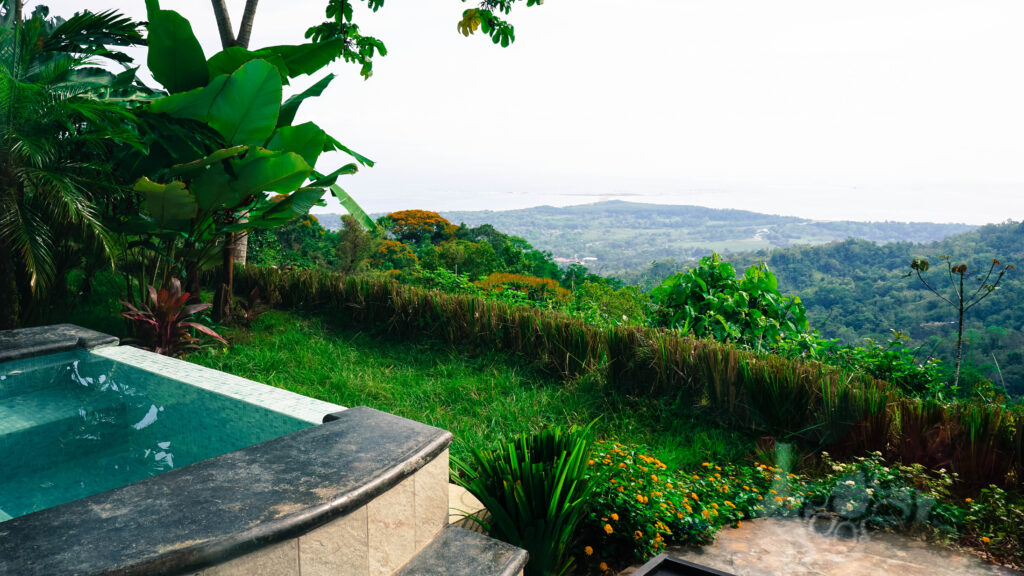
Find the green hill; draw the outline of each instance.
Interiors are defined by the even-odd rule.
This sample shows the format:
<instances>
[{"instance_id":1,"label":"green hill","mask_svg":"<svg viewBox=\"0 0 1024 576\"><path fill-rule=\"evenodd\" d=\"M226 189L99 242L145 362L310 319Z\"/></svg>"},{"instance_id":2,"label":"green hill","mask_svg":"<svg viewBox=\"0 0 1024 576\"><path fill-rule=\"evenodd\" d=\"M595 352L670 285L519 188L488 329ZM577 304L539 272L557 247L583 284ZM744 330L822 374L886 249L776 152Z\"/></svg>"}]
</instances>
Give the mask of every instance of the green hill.
<instances>
[{"instance_id":1,"label":"green hill","mask_svg":"<svg viewBox=\"0 0 1024 576\"><path fill-rule=\"evenodd\" d=\"M717 209L693 206L644 204L619 201L607 201L591 204L563 207L543 206L511 211L451 211L442 213L449 221L475 226L486 223L506 233L524 238L539 249L549 251L557 258L587 258L585 264L594 272L613 275L640 268L653 261L671 258L681 260L700 257L713 250L723 253L743 252L802 244L818 244L855 238L881 243L898 241L925 242L937 240L976 228L965 224L885 222L819 221L739 210ZM326 228L335 229L340 226L339 215L317 215Z\"/></svg>"}]
</instances>

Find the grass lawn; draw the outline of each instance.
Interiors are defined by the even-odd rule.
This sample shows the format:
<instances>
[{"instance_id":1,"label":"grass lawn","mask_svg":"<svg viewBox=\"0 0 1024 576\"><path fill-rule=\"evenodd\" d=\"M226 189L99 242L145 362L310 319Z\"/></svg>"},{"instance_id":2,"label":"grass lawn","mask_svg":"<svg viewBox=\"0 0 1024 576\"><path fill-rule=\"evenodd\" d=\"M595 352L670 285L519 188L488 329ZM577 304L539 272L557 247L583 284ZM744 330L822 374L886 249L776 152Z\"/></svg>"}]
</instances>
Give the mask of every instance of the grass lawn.
<instances>
[{"instance_id":1,"label":"grass lawn","mask_svg":"<svg viewBox=\"0 0 1024 576\"><path fill-rule=\"evenodd\" d=\"M666 406L659 402L617 397L606 392L597 376L564 382L543 373L504 353L457 350L431 342L400 341L347 327L328 317L272 310L260 317L251 330L232 329L225 332L233 344L228 350L207 350L187 357L192 362L345 406L363 405L450 430L454 435L453 456L466 456L469 446L489 446L503 437L556 424L585 424L598 417L598 436L647 445L667 464L690 467L706 460L724 461L741 459L753 452L752 438L716 424L702 409L687 405L693 402L680 401L680 406Z\"/></svg>"}]
</instances>

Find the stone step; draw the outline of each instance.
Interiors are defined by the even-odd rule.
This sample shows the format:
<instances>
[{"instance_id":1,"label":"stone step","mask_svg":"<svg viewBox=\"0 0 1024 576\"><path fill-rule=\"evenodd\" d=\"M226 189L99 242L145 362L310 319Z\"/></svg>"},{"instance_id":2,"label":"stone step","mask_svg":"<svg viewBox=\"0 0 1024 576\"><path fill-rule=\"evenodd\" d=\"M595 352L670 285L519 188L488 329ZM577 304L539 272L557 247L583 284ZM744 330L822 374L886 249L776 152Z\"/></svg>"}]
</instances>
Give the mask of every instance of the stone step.
<instances>
[{"instance_id":1,"label":"stone step","mask_svg":"<svg viewBox=\"0 0 1024 576\"><path fill-rule=\"evenodd\" d=\"M429 544L401 569L394 576L512 576L521 575L528 559L526 551L511 545L456 526L448 526Z\"/></svg>"}]
</instances>

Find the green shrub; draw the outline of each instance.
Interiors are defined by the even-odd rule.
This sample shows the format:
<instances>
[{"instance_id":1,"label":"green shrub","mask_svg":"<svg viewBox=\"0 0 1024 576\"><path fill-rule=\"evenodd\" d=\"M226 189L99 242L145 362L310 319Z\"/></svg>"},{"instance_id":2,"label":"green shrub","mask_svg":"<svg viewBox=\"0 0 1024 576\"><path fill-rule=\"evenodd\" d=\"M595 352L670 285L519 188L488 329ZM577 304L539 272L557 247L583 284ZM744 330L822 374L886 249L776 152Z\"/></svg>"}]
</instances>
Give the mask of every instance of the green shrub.
<instances>
[{"instance_id":1,"label":"green shrub","mask_svg":"<svg viewBox=\"0 0 1024 576\"><path fill-rule=\"evenodd\" d=\"M481 501L491 515L490 523L481 522L492 536L525 549L530 555L524 574L542 576L567 574L572 570L575 559L570 553L591 489L586 477L587 464L593 443L592 424L584 428L548 428L535 435L522 435L494 449L474 449L471 463L453 459L457 474L454 480Z\"/></svg>"},{"instance_id":2,"label":"green shrub","mask_svg":"<svg viewBox=\"0 0 1024 576\"><path fill-rule=\"evenodd\" d=\"M721 342L731 342L759 351L772 350L784 339L796 337L809 329L805 308L797 296L784 296L779 293L777 279L764 263L747 268L742 278L737 279L733 266L722 260L717 253L701 259L697 267L670 277L652 291L652 298L662 307L664 320L668 326L701 337L709 337Z\"/></svg>"},{"instance_id":3,"label":"green shrub","mask_svg":"<svg viewBox=\"0 0 1024 576\"><path fill-rule=\"evenodd\" d=\"M966 542L980 548L994 559L1019 565L1024 564L1024 535L1021 530L1024 525L1024 498L1019 494L1013 496L997 486L992 485L981 490L980 494L974 499L969 498L965 500L966 511L964 518L966 526L964 538Z\"/></svg>"}]
</instances>

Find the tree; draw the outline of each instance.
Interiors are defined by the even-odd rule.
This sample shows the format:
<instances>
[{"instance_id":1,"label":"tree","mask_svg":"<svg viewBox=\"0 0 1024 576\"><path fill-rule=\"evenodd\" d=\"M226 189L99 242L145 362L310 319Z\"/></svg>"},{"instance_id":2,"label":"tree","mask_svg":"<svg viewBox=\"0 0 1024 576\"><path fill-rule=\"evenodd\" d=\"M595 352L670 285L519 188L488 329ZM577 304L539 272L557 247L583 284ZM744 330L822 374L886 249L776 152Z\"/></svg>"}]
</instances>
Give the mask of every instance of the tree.
<instances>
[{"instance_id":1,"label":"tree","mask_svg":"<svg viewBox=\"0 0 1024 576\"><path fill-rule=\"evenodd\" d=\"M967 264L953 264L950 255L939 256L946 264L948 277L953 291L952 297L946 296L926 280L923 275L931 267L927 260L915 259L910 263L911 272L907 275L915 275L928 290L958 311L957 327L958 326L955 358L954 379L953 386L955 390L958 386L963 352L963 333L965 313L994 292L1007 272L1015 268L1011 265L1003 265L998 259L993 259L985 276L976 278L977 286L972 292L969 286L965 292L965 279L968 269ZM993 282L992 278L993 274L997 274Z\"/></svg>"},{"instance_id":2,"label":"tree","mask_svg":"<svg viewBox=\"0 0 1024 576\"><path fill-rule=\"evenodd\" d=\"M117 145L138 146L133 116L117 98L100 99L132 88L135 82L134 70L126 68L131 59L116 48L144 44L139 24L113 11L79 13L68 19L50 18L46 6L37 6L29 19L23 21L20 2L2 1L0 9L0 231L0 329L19 325L45 298L48 291L63 284L63 271L82 249L99 244L101 254L110 239L97 206L99 200L120 193L121 187L112 174L111 151ZM97 66L104 60L125 66L125 72L116 75Z\"/></svg>"}]
</instances>

